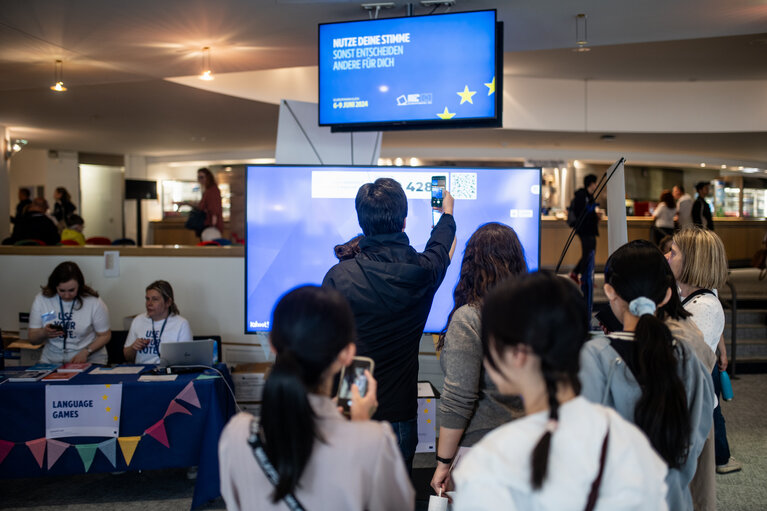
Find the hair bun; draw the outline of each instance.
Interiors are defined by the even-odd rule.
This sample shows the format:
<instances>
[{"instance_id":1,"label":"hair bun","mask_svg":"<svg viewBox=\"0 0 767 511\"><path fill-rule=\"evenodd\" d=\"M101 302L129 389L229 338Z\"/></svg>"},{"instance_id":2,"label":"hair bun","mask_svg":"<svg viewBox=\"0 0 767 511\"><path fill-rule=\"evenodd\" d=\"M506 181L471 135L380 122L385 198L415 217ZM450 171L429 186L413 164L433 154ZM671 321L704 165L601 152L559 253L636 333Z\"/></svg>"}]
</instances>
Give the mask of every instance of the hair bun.
<instances>
[{"instance_id":1,"label":"hair bun","mask_svg":"<svg viewBox=\"0 0 767 511\"><path fill-rule=\"evenodd\" d=\"M638 317L647 314L654 315L656 308L656 304L650 299L646 297L641 296L634 299L629 303L629 311L634 315Z\"/></svg>"}]
</instances>

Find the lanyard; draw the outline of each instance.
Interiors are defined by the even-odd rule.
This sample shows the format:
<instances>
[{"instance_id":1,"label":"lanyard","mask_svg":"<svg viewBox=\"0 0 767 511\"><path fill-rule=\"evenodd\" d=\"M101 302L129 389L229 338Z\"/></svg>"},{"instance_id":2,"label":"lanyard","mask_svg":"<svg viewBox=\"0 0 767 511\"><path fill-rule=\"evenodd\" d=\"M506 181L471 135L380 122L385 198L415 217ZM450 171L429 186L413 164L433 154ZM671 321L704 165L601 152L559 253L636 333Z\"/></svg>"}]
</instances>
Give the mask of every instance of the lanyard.
<instances>
[{"instance_id":1,"label":"lanyard","mask_svg":"<svg viewBox=\"0 0 767 511\"><path fill-rule=\"evenodd\" d=\"M64 313L63 302L60 295L59 296L60 307L60 311L62 318L62 324L64 328L63 337L63 350L66 350L66 343L68 336L68 332L69 328L68 327L70 322L66 319L67 317ZM73 298L68 317L71 318L73 311L74 306L76 299Z\"/></svg>"},{"instance_id":2,"label":"lanyard","mask_svg":"<svg viewBox=\"0 0 767 511\"><path fill-rule=\"evenodd\" d=\"M154 320L150 318L152 322L152 334L155 346L159 346L163 332L167 322L168 317L166 317L162 324L161 329L158 336L154 326Z\"/></svg>"}]
</instances>

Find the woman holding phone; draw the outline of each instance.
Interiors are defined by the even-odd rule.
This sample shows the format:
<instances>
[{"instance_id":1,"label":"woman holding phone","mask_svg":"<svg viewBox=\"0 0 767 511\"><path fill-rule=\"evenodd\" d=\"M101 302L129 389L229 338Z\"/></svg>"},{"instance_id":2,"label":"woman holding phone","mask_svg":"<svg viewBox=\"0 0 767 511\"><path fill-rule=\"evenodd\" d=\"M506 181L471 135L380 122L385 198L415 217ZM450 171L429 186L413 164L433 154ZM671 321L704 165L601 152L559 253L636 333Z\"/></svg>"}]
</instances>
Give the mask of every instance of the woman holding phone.
<instances>
[{"instance_id":1,"label":"woman holding phone","mask_svg":"<svg viewBox=\"0 0 767 511\"><path fill-rule=\"evenodd\" d=\"M367 370L368 390L363 398L356 385L352 386L351 420L344 419L330 395L334 377L352 362L356 353L354 321L351 308L341 294L329 288L303 286L290 291L279 300L273 312L269 340L276 357L274 365L265 383L260 421L249 414L241 413L234 417L225 428L219 444L221 490L228 510L254 509L269 510L299 509L368 510L413 510L414 492L391 427L388 423L369 421L376 407L376 382Z\"/></svg>"},{"instance_id":2,"label":"woman holding phone","mask_svg":"<svg viewBox=\"0 0 767 511\"><path fill-rule=\"evenodd\" d=\"M159 280L152 283L146 288L145 301L146 313L139 314L133 320L127 336L123 351L127 361L139 364L160 364L159 347L161 342L193 341L192 332L188 321L181 316L174 299L173 287L167 281Z\"/></svg>"},{"instance_id":3,"label":"woman holding phone","mask_svg":"<svg viewBox=\"0 0 767 511\"><path fill-rule=\"evenodd\" d=\"M35 298L30 311L29 328L29 340L34 344L44 344L40 362L45 363L63 364L68 362L79 363L89 362L103 364L107 364L107 352L105 347L111 337L108 309L96 291L85 284L83 274L76 263L68 261L58 265L49 276L47 283Z\"/></svg>"},{"instance_id":4,"label":"woman holding phone","mask_svg":"<svg viewBox=\"0 0 767 511\"><path fill-rule=\"evenodd\" d=\"M591 402L579 396L579 351L588 334L588 315L585 302L576 286L564 279L548 273L534 273L502 284L488 294L482 308L482 339L485 369L503 395L521 395L526 415L492 431L471 449L454 472L456 487L454 511L528 509L559 511L578 510L666 510L665 465L639 429L611 409Z\"/></svg>"},{"instance_id":5,"label":"woman holding phone","mask_svg":"<svg viewBox=\"0 0 767 511\"><path fill-rule=\"evenodd\" d=\"M453 489L449 476L451 468L468 449L495 428L525 414L519 396L502 396L483 368L480 309L485 296L491 288L503 281L524 274L527 270L523 249L515 232L511 227L498 223L488 223L478 227L466 244L458 283L454 291L454 306L448 318L448 323L439 340L440 364L444 374L444 384L439 407L437 411L440 427L437 462L431 485L436 492Z\"/></svg>"}]
</instances>

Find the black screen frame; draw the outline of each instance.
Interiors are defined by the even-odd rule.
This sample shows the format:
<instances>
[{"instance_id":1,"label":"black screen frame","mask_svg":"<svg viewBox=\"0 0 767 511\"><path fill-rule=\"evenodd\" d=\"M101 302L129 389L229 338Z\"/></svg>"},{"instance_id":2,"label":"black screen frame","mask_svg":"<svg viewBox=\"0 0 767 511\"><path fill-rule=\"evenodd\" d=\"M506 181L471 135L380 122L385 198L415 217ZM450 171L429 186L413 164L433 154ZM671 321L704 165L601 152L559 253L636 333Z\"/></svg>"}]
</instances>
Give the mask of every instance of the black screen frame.
<instances>
[{"instance_id":1,"label":"black screen frame","mask_svg":"<svg viewBox=\"0 0 767 511\"><path fill-rule=\"evenodd\" d=\"M410 130L437 129L484 128L502 128L503 118L503 44L504 23L498 20L497 9L482 9L484 10L466 11L414 16L409 17L441 16L445 15L493 11L496 19L495 28L495 78L496 82L495 105L495 117L468 118L445 120L413 120L346 123L320 123L321 96L320 63L320 54L319 27L323 25L336 25L344 23L373 22L380 20L356 20L341 22L318 23L317 37L318 75L318 126L330 128L332 133L341 132L399 131ZM392 19L404 18L408 16L399 16L384 19Z\"/></svg>"}]
</instances>

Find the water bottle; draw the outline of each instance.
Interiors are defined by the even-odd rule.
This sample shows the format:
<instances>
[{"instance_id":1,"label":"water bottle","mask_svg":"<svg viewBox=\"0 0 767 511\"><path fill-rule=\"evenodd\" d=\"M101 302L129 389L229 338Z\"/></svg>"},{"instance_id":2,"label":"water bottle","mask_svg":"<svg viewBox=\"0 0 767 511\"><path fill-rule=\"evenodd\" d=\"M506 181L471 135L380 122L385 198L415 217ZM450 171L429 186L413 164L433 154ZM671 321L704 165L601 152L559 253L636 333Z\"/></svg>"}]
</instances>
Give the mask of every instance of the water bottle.
<instances>
[{"instance_id":1,"label":"water bottle","mask_svg":"<svg viewBox=\"0 0 767 511\"><path fill-rule=\"evenodd\" d=\"M720 374L722 394L722 399L725 401L729 401L733 399L734 395L732 386L730 378L726 371L721 371Z\"/></svg>"}]
</instances>

